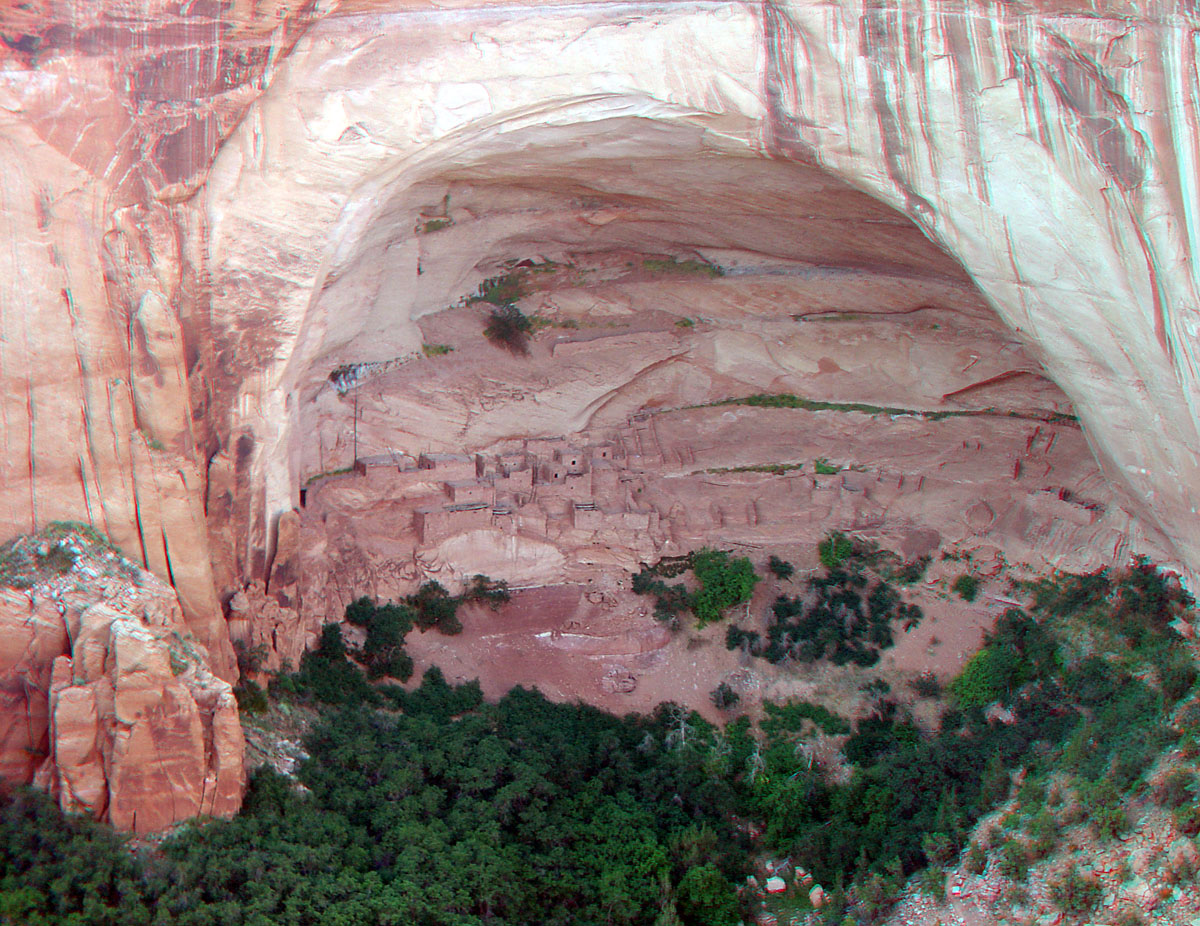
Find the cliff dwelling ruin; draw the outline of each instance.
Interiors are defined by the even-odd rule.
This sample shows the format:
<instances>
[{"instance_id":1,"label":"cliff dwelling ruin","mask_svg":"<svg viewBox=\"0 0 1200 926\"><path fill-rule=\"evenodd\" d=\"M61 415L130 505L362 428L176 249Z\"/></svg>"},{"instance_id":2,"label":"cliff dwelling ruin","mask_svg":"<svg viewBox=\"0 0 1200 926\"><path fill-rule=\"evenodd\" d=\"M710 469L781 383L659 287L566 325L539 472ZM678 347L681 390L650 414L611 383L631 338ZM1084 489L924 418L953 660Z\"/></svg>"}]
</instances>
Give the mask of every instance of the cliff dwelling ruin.
<instances>
[{"instance_id":1,"label":"cliff dwelling ruin","mask_svg":"<svg viewBox=\"0 0 1200 926\"><path fill-rule=\"evenodd\" d=\"M381 1L0 4L0 226L0 540L6 540L0 601L0 774L48 789L62 805L144 835L196 816L236 813L248 771L234 685L287 677L337 623L349 652L362 653L368 631L345 618L355 600L402 603L433 581L457 597L480 575L508 584L507 602L463 599L459 635L409 630L413 690L428 667L496 702L518 684L622 714L673 702L714 724L729 719L720 685L757 721L768 704L808 698L868 716L874 678L899 689L928 673L950 685L1034 577L1157 563L1181 597L1200 567L1198 367L1196 11L1185 4L908 2L448 3ZM921 609L868 666L767 660L748 643L825 575L818 544L841 534L910 575L892 602ZM705 549L749 559L760 577L720 626L666 621L635 577L661 577ZM935 727L934 706L909 696L916 722Z\"/></svg>"}]
</instances>

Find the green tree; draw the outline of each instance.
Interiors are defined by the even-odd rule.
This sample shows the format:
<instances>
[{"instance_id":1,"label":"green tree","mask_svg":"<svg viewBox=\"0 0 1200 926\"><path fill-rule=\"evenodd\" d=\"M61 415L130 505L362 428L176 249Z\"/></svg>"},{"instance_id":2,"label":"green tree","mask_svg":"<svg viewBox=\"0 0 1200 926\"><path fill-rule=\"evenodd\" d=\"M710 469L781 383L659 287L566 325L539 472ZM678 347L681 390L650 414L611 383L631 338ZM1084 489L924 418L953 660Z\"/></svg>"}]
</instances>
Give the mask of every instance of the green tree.
<instances>
[{"instance_id":1,"label":"green tree","mask_svg":"<svg viewBox=\"0 0 1200 926\"><path fill-rule=\"evenodd\" d=\"M717 867L710 863L688 869L678 885L676 909L684 923L697 926L731 926L739 920L739 911L736 893Z\"/></svg>"},{"instance_id":2,"label":"green tree","mask_svg":"<svg viewBox=\"0 0 1200 926\"><path fill-rule=\"evenodd\" d=\"M692 608L697 617L698 627L721 619L726 609L750 600L755 586L760 579L755 572L752 564L747 557L732 557L725 552L708 549L703 549L692 555L692 568L701 586L692 598Z\"/></svg>"},{"instance_id":3,"label":"green tree","mask_svg":"<svg viewBox=\"0 0 1200 926\"><path fill-rule=\"evenodd\" d=\"M968 573L964 573L956 578L952 587L955 592L964 600L968 602L973 602L977 597L980 583L977 577Z\"/></svg>"},{"instance_id":4,"label":"green tree","mask_svg":"<svg viewBox=\"0 0 1200 926\"><path fill-rule=\"evenodd\" d=\"M818 543L818 551L821 563L828 569L834 569L839 567L850 557L853 550L853 544L849 537L840 532L833 531Z\"/></svg>"}]
</instances>

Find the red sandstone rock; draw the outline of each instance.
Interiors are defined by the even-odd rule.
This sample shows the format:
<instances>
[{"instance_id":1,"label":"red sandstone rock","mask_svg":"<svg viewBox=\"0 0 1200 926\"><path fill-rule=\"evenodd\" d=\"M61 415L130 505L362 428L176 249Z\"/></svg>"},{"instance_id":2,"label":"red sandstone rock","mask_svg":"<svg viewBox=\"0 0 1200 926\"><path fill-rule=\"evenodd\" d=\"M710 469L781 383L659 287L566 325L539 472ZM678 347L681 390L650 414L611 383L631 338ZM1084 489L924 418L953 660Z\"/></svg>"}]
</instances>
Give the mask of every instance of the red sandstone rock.
<instances>
[{"instance_id":1,"label":"red sandstone rock","mask_svg":"<svg viewBox=\"0 0 1200 926\"><path fill-rule=\"evenodd\" d=\"M318 627L358 594L400 595L428 576L456 579L473 568L546 582L568 569L621 570L646 557L729 537L752 544L836 527L907 535L954 531L1059 565L1125 560L1132 547L1176 556L1193 575L1200 561L1195 362L1194 103L1171 88L1190 86L1194 54L1162 54L1162 27L1194 29L1196 12L1112 2L1037 3L1002 14L973 2L897 3L888 28L849 29L879 12L861 2L657 7L616 27L607 4L549 4L460 15L404 0L199 4L68 1L0 6L0 137L6 156L0 216L0 336L0 536L68 517L85 517L176 591L183 616L130 628L125 601L99 608L18 595L0 605L0 771L24 781L35 769L72 802L140 828L223 802L241 773L226 687L161 658L168 626L198 642L196 663L229 682L237 672L217 593L234 595L230 622L239 640L268 646L268 668L297 658ZM1068 407L1047 376L1066 389L1115 488L1072 504L1061 485L1103 481L1096 467L1078 465L1084 440L946 424L951 451L915 420L836 423L808 447L821 418L801 428L731 423L705 450L644 420L632 431L628 484L597 468L594 508L576 507L568 484L470 531L485 515L435 509L439 543L418 546L396 493L327 500L320 522L294 514L303 479L353 462L360 439L372 450L481 450L505 438L612 427L634 410L683 406L761 390L912 407ZM765 281L634 281L540 294L547 317L632 328L610 338L545 332L532 358L500 356L481 342L475 308L443 313L508 258L634 247L708 254L746 270L769 267ZM328 387L333 365L420 355L424 335L456 341L458 367L424 365L351 406ZM707 481L705 470L829 456L872 466L872 476ZM796 320L848 312L892 316L874 347ZM422 217L439 200L450 225L435 237ZM787 459L766 453L776 432L797 438ZM687 329L652 330L651 313L687 318ZM169 810L131 798L168 788ZM165 745L192 759L153 759Z\"/></svg>"},{"instance_id":2,"label":"red sandstone rock","mask_svg":"<svg viewBox=\"0 0 1200 926\"><path fill-rule=\"evenodd\" d=\"M6 724L0 726L0 773L10 780L35 783L51 791L65 810L82 812L138 833L154 832L198 814L230 816L239 808L244 784L241 728L231 687L210 671L208 651L190 634L173 592L150 574L73 535L67 540L79 554L73 566L62 575L39 578L28 590L0 588L0 693L4 698Z\"/></svg>"}]
</instances>

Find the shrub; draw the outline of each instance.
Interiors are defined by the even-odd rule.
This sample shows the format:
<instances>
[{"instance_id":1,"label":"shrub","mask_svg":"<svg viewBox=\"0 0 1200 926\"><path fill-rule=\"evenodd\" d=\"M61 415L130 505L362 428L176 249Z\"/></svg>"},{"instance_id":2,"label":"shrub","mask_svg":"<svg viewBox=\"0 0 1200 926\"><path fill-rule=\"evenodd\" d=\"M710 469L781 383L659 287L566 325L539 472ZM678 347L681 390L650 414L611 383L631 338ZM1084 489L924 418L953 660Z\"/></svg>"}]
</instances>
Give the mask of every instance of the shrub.
<instances>
[{"instance_id":1,"label":"shrub","mask_svg":"<svg viewBox=\"0 0 1200 926\"><path fill-rule=\"evenodd\" d=\"M816 592L815 601L807 605L803 599L780 596L772 607L774 619L768 628L769 643L764 650L765 657L775 664L789 658L806 663L828 657L836 666L852 663L865 667L878 663L880 651L894 644L893 624L899 620L906 632L922 620L920 607L903 602L897 592L882 579L872 583L865 567L879 560L884 555L867 545L834 532L819 543L819 552L826 565L826 575L809 578L808 589Z\"/></svg>"},{"instance_id":2,"label":"shrub","mask_svg":"<svg viewBox=\"0 0 1200 926\"><path fill-rule=\"evenodd\" d=\"M268 657L268 648L265 642L261 642L249 648L243 640L235 640L233 644L240 676L259 672Z\"/></svg>"},{"instance_id":3,"label":"shrub","mask_svg":"<svg viewBox=\"0 0 1200 926\"><path fill-rule=\"evenodd\" d=\"M931 672L926 672L908 681L908 685L920 698L938 699L942 693L942 686L936 675Z\"/></svg>"},{"instance_id":4,"label":"shrub","mask_svg":"<svg viewBox=\"0 0 1200 926\"><path fill-rule=\"evenodd\" d=\"M1011 785L1010 773L998 753L990 756L983 768L980 778L981 802L986 806L992 806L1006 799L1009 793Z\"/></svg>"},{"instance_id":5,"label":"shrub","mask_svg":"<svg viewBox=\"0 0 1200 926\"><path fill-rule=\"evenodd\" d=\"M493 580L482 574L476 574L462 596L462 601L486 601L494 611L510 600L511 596L506 580Z\"/></svg>"},{"instance_id":6,"label":"shrub","mask_svg":"<svg viewBox=\"0 0 1200 926\"><path fill-rule=\"evenodd\" d=\"M696 614L698 627L719 620L728 608L748 601L759 579L747 557L731 557L728 553L709 549L701 549L690 554L681 561L665 562L653 567L647 567L633 577L631 587L636 594L653 594L656 598L654 614L656 618L677 628L679 616L690 609ZM701 586L695 593L690 593L684 585L668 585L659 579L659 575L678 575L688 568L692 568Z\"/></svg>"},{"instance_id":7,"label":"shrub","mask_svg":"<svg viewBox=\"0 0 1200 926\"><path fill-rule=\"evenodd\" d=\"M939 867L930 867L923 870L919 876L917 884L919 891L940 903L945 900L946 873Z\"/></svg>"},{"instance_id":8,"label":"shrub","mask_svg":"<svg viewBox=\"0 0 1200 926\"><path fill-rule=\"evenodd\" d=\"M730 710L737 706L740 701L740 695L726 683L722 682L710 694L710 698L715 706L720 710Z\"/></svg>"},{"instance_id":9,"label":"shrub","mask_svg":"<svg viewBox=\"0 0 1200 926\"><path fill-rule=\"evenodd\" d=\"M958 706L962 709L982 708L998 699L1003 692L1001 673L996 664L996 658L991 648L984 648L974 655L953 682L951 688Z\"/></svg>"},{"instance_id":10,"label":"shrub","mask_svg":"<svg viewBox=\"0 0 1200 926\"><path fill-rule=\"evenodd\" d=\"M799 700L778 704L768 701L763 702L765 716L761 722L762 731L769 736L774 735L779 731L798 733L803 732L806 721L810 721L828 735L840 735L850 733L851 729L849 721L820 704Z\"/></svg>"},{"instance_id":11,"label":"shrub","mask_svg":"<svg viewBox=\"0 0 1200 926\"><path fill-rule=\"evenodd\" d=\"M1062 911L1072 915L1081 916L1089 912L1097 906L1102 896L1102 889L1098 881L1093 877L1082 875L1076 866L1072 865L1069 869L1049 882L1050 897Z\"/></svg>"},{"instance_id":12,"label":"shrub","mask_svg":"<svg viewBox=\"0 0 1200 926\"><path fill-rule=\"evenodd\" d=\"M47 529L40 534L17 537L0 548L0 584L14 588L27 589L45 580L67 574L73 567L79 556L67 537L59 535L59 539L49 542L43 537L53 539L56 535Z\"/></svg>"},{"instance_id":13,"label":"shrub","mask_svg":"<svg viewBox=\"0 0 1200 926\"><path fill-rule=\"evenodd\" d=\"M1105 780L1083 790L1082 796L1085 804L1091 807L1091 822L1100 838L1114 839L1128 828L1128 819L1120 801L1120 797L1112 783Z\"/></svg>"},{"instance_id":14,"label":"shrub","mask_svg":"<svg viewBox=\"0 0 1200 926\"><path fill-rule=\"evenodd\" d=\"M701 275L715 278L723 275L721 268L708 262L692 259L681 260L674 258L666 259L647 259L643 261L643 268L649 272L664 272Z\"/></svg>"},{"instance_id":15,"label":"shrub","mask_svg":"<svg viewBox=\"0 0 1200 926\"><path fill-rule=\"evenodd\" d=\"M406 603L414 612L413 619L418 628L423 631L434 628L446 635L454 635L461 632L462 626L457 617L457 612L461 599L452 596L440 583L431 580L423 583L415 594L409 596L405 599Z\"/></svg>"},{"instance_id":16,"label":"shrub","mask_svg":"<svg viewBox=\"0 0 1200 926\"><path fill-rule=\"evenodd\" d=\"M265 712L269 706L267 694L259 685L248 679L241 679L233 691L240 711L251 716Z\"/></svg>"},{"instance_id":17,"label":"shrub","mask_svg":"<svg viewBox=\"0 0 1200 926\"><path fill-rule=\"evenodd\" d=\"M727 626L726 637L726 649L735 650L741 648L754 655L761 655L760 634L756 631L748 631L735 624Z\"/></svg>"},{"instance_id":18,"label":"shrub","mask_svg":"<svg viewBox=\"0 0 1200 926\"><path fill-rule=\"evenodd\" d=\"M1189 654L1175 650L1161 659L1159 669L1159 682L1164 697L1169 704L1174 704L1186 696L1195 684L1197 677L1197 671Z\"/></svg>"},{"instance_id":19,"label":"shrub","mask_svg":"<svg viewBox=\"0 0 1200 926\"><path fill-rule=\"evenodd\" d=\"M853 895L861 911L870 923L883 916L895 901L899 893L900 886L894 877L886 877L878 873L873 873L854 885Z\"/></svg>"},{"instance_id":20,"label":"shrub","mask_svg":"<svg viewBox=\"0 0 1200 926\"><path fill-rule=\"evenodd\" d=\"M843 533L834 531L827 535L818 545L818 551L821 563L828 569L834 569L842 565L850 556L853 550L852 540Z\"/></svg>"},{"instance_id":21,"label":"shrub","mask_svg":"<svg viewBox=\"0 0 1200 926\"><path fill-rule=\"evenodd\" d=\"M1001 848L997 868L1002 875L1015 881L1023 881L1027 874L1030 866L1029 849L1021 839L1009 839Z\"/></svg>"},{"instance_id":22,"label":"shrub","mask_svg":"<svg viewBox=\"0 0 1200 926\"><path fill-rule=\"evenodd\" d=\"M668 585L656 576L662 573L653 568L645 568L640 572L634 575L631 584L631 589L635 594L655 596L654 618L668 624L673 630L678 628L679 616L687 612L692 607L692 596L682 584Z\"/></svg>"},{"instance_id":23,"label":"shrub","mask_svg":"<svg viewBox=\"0 0 1200 926\"><path fill-rule=\"evenodd\" d=\"M947 864L955 857L956 849L952 840L948 834L940 832L926 834L922 841L922 850L930 862L940 866Z\"/></svg>"},{"instance_id":24,"label":"shrub","mask_svg":"<svg viewBox=\"0 0 1200 926\"><path fill-rule=\"evenodd\" d=\"M781 580L787 580L791 579L795 572L794 566L788 562L774 555L770 555L768 562L768 570L777 578Z\"/></svg>"},{"instance_id":25,"label":"shrub","mask_svg":"<svg viewBox=\"0 0 1200 926\"><path fill-rule=\"evenodd\" d=\"M923 555L914 560L905 563L891 571L891 578L901 584L910 585L922 580L931 560L930 555Z\"/></svg>"},{"instance_id":26,"label":"shrub","mask_svg":"<svg viewBox=\"0 0 1200 926\"><path fill-rule=\"evenodd\" d=\"M729 608L750 600L755 586L759 580L749 559L745 557L732 557L721 551L702 549L692 556L693 571L702 585L692 598L692 607L700 627L721 619L723 612Z\"/></svg>"},{"instance_id":27,"label":"shrub","mask_svg":"<svg viewBox=\"0 0 1200 926\"><path fill-rule=\"evenodd\" d=\"M976 576L969 574L962 574L955 579L952 588L962 599L968 602L972 602L976 599L979 589L979 580Z\"/></svg>"},{"instance_id":28,"label":"shrub","mask_svg":"<svg viewBox=\"0 0 1200 926\"><path fill-rule=\"evenodd\" d=\"M814 460L814 470L817 475L834 475L841 471L840 467L832 463L827 459L822 457Z\"/></svg>"},{"instance_id":29,"label":"shrub","mask_svg":"<svg viewBox=\"0 0 1200 926\"><path fill-rule=\"evenodd\" d=\"M1103 603L1112 590L1112 584L1106 569L1094 573L1078 575L1062 574L1052 579L1041 579L1034 587L1034 608L1050 614L1066 617L1085 611Z\"/></svg>"},{"instance_id":30,"label":"shrub","mask_svg":"<svg viewBox=\"0 0 1200 926\"><path fill-rule=\"evenodd\" d=\"M1053 814L1043 808L1035 814L1029 822L1028 829L1030 840L1030 848L1036 858L1043 858L1051 852L1057 844L1059 833L1058 824Z\"/></svg>"},{"instance_id":31,"label":"shrub","mask_svg":"<svg viewBox=\"0 0 1200 926\"><path fill-rule=\"evenodd\" d=\"M1200 802L1186 804L1176 809L1172 815L1177 828L1186 836L1193 837L1200 834Z\"/></svg>"},{"instance_id":32,"label":"shrub","mask_svg":"<svg viewBox=\"0 0 1200 926\"><path fill-rule=\"evenodd\" d=\"M367 638L358 655L371 678L389 676L405 681L413 674L413 661L404 648L404 640L412 625L411 611L404 607L390 604L377 608L368 628Z\"/></svg>"},{"instance_id":33,"label":"shrub","mask_svg":"<svg viewBox=\"0 0 1200 926\"><path fill-rule=\"evenodd\" d=\"M379 695L359 670L349 662L340 626L336 623L329 623L323 626L318 647L305 653L302 657L299 670L287 680L286 686L301 696L330 704L352 706L377 703Z\"/></svg>"},{"instance_id":34,"label":"shrub","mask_svg":"<svg viewBox=\"0 0 1200 926\"><path fill-rule=\"evenodd\" d=\"M514 354L524 355L529 353L528 343L533 327L533 322L514 305L500 305L490 313L483 333L486 338L494 344L505 348Z\"/></svg>"},{"instance_id":35,"label":"shrub","mask_svg":"<svg viewBox=\"0 0 1200 926\"><path fill-rule=\"evenodd\" d=\"M677 890L677 907L679 914L686 923L704 924L708 926L732 926L739 921L738 900L733 888L715 865L708 863L700 866L689 868L680 881Z\"/></svg>"},{"instance_id":36,"label":"shrub","mask_svg":"<svg viewBox=\"0 0 1200 926\"><path fill-rule=\"evenodd\" d=\"M480 284L476 295L471 298L469 302L485 302L500 308L511 307L527 292L523 275L519 270L486 279Z\"/></svg>"}]
</instances>

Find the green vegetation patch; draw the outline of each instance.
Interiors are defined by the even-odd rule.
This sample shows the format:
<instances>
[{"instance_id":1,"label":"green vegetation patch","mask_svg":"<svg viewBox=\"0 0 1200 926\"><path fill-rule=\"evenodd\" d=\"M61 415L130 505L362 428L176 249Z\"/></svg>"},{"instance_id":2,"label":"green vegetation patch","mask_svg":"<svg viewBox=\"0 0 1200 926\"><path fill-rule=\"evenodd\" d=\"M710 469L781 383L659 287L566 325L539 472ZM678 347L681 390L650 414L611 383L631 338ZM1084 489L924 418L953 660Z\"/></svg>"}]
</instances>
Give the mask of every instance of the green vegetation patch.
<instances>
[{"instance_id":1,"label":"green vegetation patch","mask_svg":"<svg viewBox=\"0 0 1200 926\"><path fill-rule=\"evenodd\" d=\"M647 259L642 262L643 269L652 273L666 273L705 276L711 278L716 278L724 275L724 271L716 265L701 260L668 258L666 259Z\"/></svg>"},{"instance_id":2,"label":"green vegetation patch","mask_svg":"<svg viewBox=\"0 0 1200 926\"><path fill-rule=\"evenodd\" d=\"M483 334L492 343L508 350L514 354L523 355L529 352L529 338L534 332L534 321L524 314L514 305L501 305L490 312Z\"/></svg>"},{"instance_id":3,"label":"green vegetation patch","mask_svg":"<svg viewBox=\"0 0 1200 926\"><path fill-rule=\"evenodd\" d=\"M501 923L732 926L747 914L733 885L744 881L750 861L747 838L733 822L738 799L732 784L708 773L703 760L711 753L711 731L698 716L665 708L653 716L619 718L588 707L550 703L537 692L516 688L495 704L484 703L477 683L452 687L432 668L418 688L397 698L388 712L357 707L324 712L303 742L310 757L297 773L304 790L266 766L253 773L242 812L235 820L185 826L160 843L134 851L109 829L64 816L45 798L23 790L0 797L0 918L26 926L172 923L182 925L327 923L372 926L382 923L475 926Z\"/></svg>"},{"instance_id":4,"label":"green vegetation patch","mask_svg":"<svg viewBox=\"0 0 1200 926\"><path fill-rule=\"evenodd\" d=\"M766 714L760 726L762 730L768 737L783 733L804 733L809 722L827 735L842 735L851 733L851 726L846 719L822 705L805 701L790 701L780 705L766 700L763 706Z\"/></svg>"},{"instance_id":5,"label":"green vegetation patch","mask_svg":"<svg viewBox=\"0 0 1200 926\"><path fill-rule=\"evenodd\" d=\"M348 474L354 472L354 466L349 466L327 471L313 475L306 480L305 486L309 487L320 480L331 477Z\"/></svg>"},{"instance_id":6,"label":"green vegetation patch","mask_svg":"<svg viewBox=\"0 0 1200 926\"><path fill-rule=\"evenodd\" d=\"M750 600L755 586L760 579L748 557L732 557L726 552L704 548L694 552L682 559L645 568L632 579L632 589L636 594L655 595L655 617L677 628L681 616L690 611L696 616L698 628L722 619L726 610ZM659 576L673 577L691 569L700 586L693 593L683 584L668 585Z\"/></svg>"},{"instance_id":7,"label":"green vegetation patch","mask_svg":"<svg viewBox=\"0 0 1200 926\"><path fill-rule=\"evenodd\" d=\"M850 558L854 550L853 541L842 532L834 531L818 542L818 554L822 565L829 569L838 569Z\"/></svg>"},{"instance_id":8,"label":"green vegetation patch","mask_svg":"<svg viewBox=\"0 0 1200 926\"><path fill-rule=\"evenodd\" d=\"M768 562L768 570L778 579L786 581L791 579L795 572L795 567L790 563L775 555L770 555Z\"/></svg>"},{"instance_id":9,"label":"green vegetation patch","mask_svg":"<svg viewBox=\"0 0 1200 926\"><path fill-rule=\"evenodd\" d=\"M420 226L420 232L424 234L434 233L449 227L454 224L453 220L448 217L436 217L424 221Z\"/></svg>"},{"instance_id":10,"label":"green vegetation patch","mask_svg":"<svg viewBox=\"0 0 1200 926\"><path fill-rule=\"evenodd\" d=\"M726 926L752 917L754 896L737 892L757 858L787 858L809 870L828 892L825 922L874 923L889 909L909 875L929 868L920 883L937 894L940 867L959 857L980 817L1012 798L1014 771L1024 771L996 851L999 870L1017 878L1056 848L1065 827L1087 821L1101 840L1126 830L1126 799L1143 788L1168 810L1188 811L1195 805L1200 703L1194 676L1185 689L1174 654L1186 651L1168 627L1193 604L1178 584L1140 560L1132 569L1092 577L1062 576L1037 585L1033 609L1007 611L952 689L954 698L938 724L924 730L881 684L871 684L873 711L853 724L815 703L768 704L759 730L744 716L716 728L686 709L664 704L651 716L618 717L580 705L552 704L535 691L516 688L494 705L485 703L478 682L454 687L434 668L412 692L393 685L373 686L351 661L335 624L325 629L319 649L329 673L296 785L269 769L254 772L242 813L232 821L186 825L157 844L135 848L106 828L63 816L47 799L19 789L0 793L0 921L27 924L285 924L335 922L352 926L390 922L466 926L506 923ZM1101 896L1089 876L1068 870L1049 879L1055 903L1072 915L1087 915ZM852 549L813 595L871 592L866 551ZM811 743L816 730L841 737L850 773L827 774ZM656 582L694 568L694 557L663 562L646 573ZM1166 755L1186 765L1146 788L1146 772ZM355 621L368 628L393 606L356 602ZM965 864L980 872L988 859L978 844L970 846Z\"/></svg>"},{"instance_id":11,"label":"green vegetation patch","mask_svg":"<svg viewBox=\"0 0 1200 926\"><path fill-rule=\"evenodd\" d=\"M1056 413L1045 415L1034 415L1015 412L1001 412L994 409L961 409L929 411L852 402L836 402L810 399L792 394L777 394L758 394L711 403L715 405L745 405L754 407L803 409L813 411L859 412L870 415L886 414L895 416L906 415L920 417L930 420L987 415L1005 415L1009 417L1032 418L1054 422L1077 422L1077 416Z\"/></svg>"},{"instance_id":12,"label":"green vegetation patch","mask_svg":"<svg viewBox=\"0 0 1200 926\"><path fill-rule=\"evenodd\" d=\"M348 606L345 613L346 622L365 629L367 633L363 646L354 654L371 679L389 676L405 681L412 676L414 662L405 650L404 641L414 622L415 612L411 606L389 603L380 605L365 597L360 597Z\"/></svg>"},{"instance_id":13,"label":"green vegetation patch","mask_svg":"<svg viewBox=\"0 0 1200 926\"><path fill-rule=\"evenodd\" d=\"M468 299L468 303L486 302L498 308L513 305L528 292L524 274L519 270L515 270L488 278L481 282L475 295Z\"/></svg>"},{"instance_id":14,"label":"green vegetation patch","mask_svg":"<svg viewBox=\"0 0 1200 926\"><path fill-rule=\"evenodd\" d=\"M777 463L757 464L723 468L710 468L705 470L706 473L713 474L744 473L748 472L763 473L774 475L784 475L790 472L802 470L804 465L802 461L792 463Z\"/></svg>"},{"instance_id":15,"label":"green vegetation patch","mask_svg":"<svg viewBox=\"0 0 1200 926\"><path fill-rule=\"evenodd\" d=\"M968 573L957 577L953 583L952 588L959 597L968 602L973 602L977 597L980 585L978 577Z\"/></svg>"},{"instance_id":16,"label":"green vegetation patch","mask_svg":"<svg viewBox=\"0 0 1200 926\"><path fill-rule=\"evenodd\" d=\"M872 545L834 531L820 542L817 548L826 573L808 580L807 596L778 596L772 608L772 616L765 641L759 633L734 626L727 630L726 645L729 649L741 648L774 664L790 660L804 664L827 658L837 666L852 663L866 667L878 662L881 650L894 645L893 623L901 623L906 632L920 623L924 615L918 606L904 602L889 582L892 566L899 558Z\"/></svg>"},{"instance_id":17,"label":"green vegetation patch","mask_svg":"<svg viewBox=\"0 0 1200 926\"><path fill-rule=\"evenodd\" d=\"M381 692L368 681L390 676L404 682L412 676L413 662L404 645L405 638L415 625L422 632L432 629L446 635L457 635L463 628L457 614L459 607L466 602L481 601L496 609L510 598L506 582L476 574L461 595L453 596L437 582L429 581L399 603L380 604L367 597L360 597L347 607L345 618L348 623L366 630L366 638L361 648L346 645L340 625L333 623L324 625L317 647L305 653L296 673L280 673L270 687L277 696L296 697L307 701L338 705L381 703Z\"/></svg>"},{"instance_id":18,"label":"green vegetation patch","mask_svg":"<svg viewBox=\"0 0 1200 926\"><path fill-rule=\"evenodd\" d=\"M727 609L749 601L759 579L749 559L745 557L733 557L722 551L703 549L694 554L692 560L693 571L700 584L700 589L693 595L691 607L696 616L698 627L720 620Z\"/></svg>"},{"instance_id":19,"label":"green vegetation patch","mask_svg":"<svg viewBox=\"0 0 1200 926\"><path fill-rule=\"evenodd\" d=\"M87 552L121 555L108 539L91 525L80 522L56 521L48 524L36 533L18 536L0 546L0 585L21 589L26 589L69 573L81 555Z\"/></svg>"}]
</instances>

